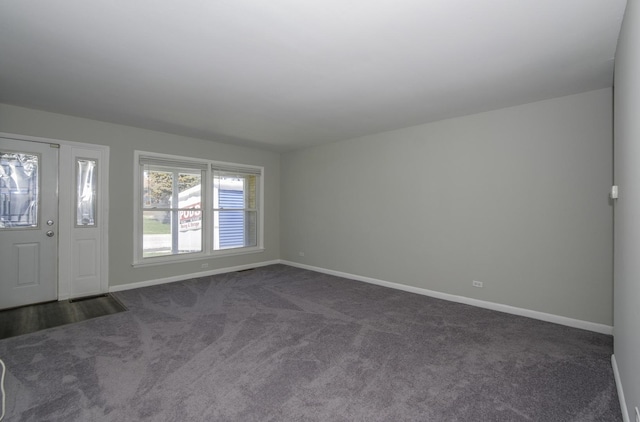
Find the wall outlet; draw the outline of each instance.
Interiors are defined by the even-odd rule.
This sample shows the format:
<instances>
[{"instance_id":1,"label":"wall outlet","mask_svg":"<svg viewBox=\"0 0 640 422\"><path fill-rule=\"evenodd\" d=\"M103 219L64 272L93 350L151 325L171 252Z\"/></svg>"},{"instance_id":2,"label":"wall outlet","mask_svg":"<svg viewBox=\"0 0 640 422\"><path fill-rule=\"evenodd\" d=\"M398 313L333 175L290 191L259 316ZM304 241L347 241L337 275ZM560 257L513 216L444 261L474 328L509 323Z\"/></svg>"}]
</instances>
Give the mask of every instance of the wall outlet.
<instances>
[{"instance_id":1,"label":"wall outlet","mask_svg":"<svg viewBox=\"0 0 640 422\"><path fill-rule=\"evenodd\" d=\"M202 269L208 268L209 266L209 264L207 263L202 263L201 266Z\"/></svg>"},{"instance_id":2,"label":"wall outlet","mask_svg":"<svg viewBox=\"0 0 640 422\"><path fill-rule=\"evenodd\" d=\"M483 288L483 282L474 280L472 282L472 286L475 287L479 288Z\"/></svg>"},{"instance_id":3,"label":"wall outlet","mask_svg":"<svg viewBox=\"0 0 640 422\"><path fill-rule=\"evenodd\" d=\"M304 257L305 255L305 253L301 251L297 254L301 257Z\"/></svg>"}]
</instances>

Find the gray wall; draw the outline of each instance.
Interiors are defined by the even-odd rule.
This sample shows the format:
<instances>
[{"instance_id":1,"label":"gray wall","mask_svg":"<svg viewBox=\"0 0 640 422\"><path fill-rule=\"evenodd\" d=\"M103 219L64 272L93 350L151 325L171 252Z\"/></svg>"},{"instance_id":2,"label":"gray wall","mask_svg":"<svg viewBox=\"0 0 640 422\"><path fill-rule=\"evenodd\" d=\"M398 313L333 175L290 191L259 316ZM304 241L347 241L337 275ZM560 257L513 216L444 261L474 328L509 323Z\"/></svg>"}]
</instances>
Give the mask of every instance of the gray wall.
<instances>
[{"instance_id":1,"label":"gray wall","mask_svg":"<svg viewBox=\"0 0 640 422\"><path fill-rule=\"evenodd\" d=\"M612 101L610 88L388 132L282 155L281 193L282 258L304 264L597 323L612 325L612 208L607 198L612 181ZM484 282L484 289L471 287L472 279Z\"/></svg>"},{"instance_id":2,"label":"gray wall","mask_svg":"<svg viewBox=\"0 0 640 422\"><path fill-rule=\"evenodd\" d=\"M201 264L209 261L209 270L279 259L279 222L280 156L276 153L157 132L0 104L0 132L5 132L110 146L110 182L109 275L111 286L170 277L202 271ZM131 264L133 259L133 153L135 149L191 157L197 157L265 167L265 252L261 253L134 269Z\"/></svg>"},{"instance_id":3,"label":"gray wall","mask_svg":"<svg viewBox=\"0 0 640 422\"><path fill-rule=\"evenodd\" d=\"M207 260L211 269L282 259L404 284L608 325L612 324L612 212L606 196L612 182L611 91L607 89L423 125L280 155L274 153L0 104L0 131L107 145L111 147L110 206L110 285L116 285L199 272L202 261L132 269L133 192L133 151L137 149L265 166L266 171L265 253ZM484 289L471 288L472 279L485 282Z\"/></svg>"},{"instance_id":4,"label":"gray wall","mask_svg":"<svg viewBox=\"0 0 640 422\"><path fill-rule=\"evenodd\" d=\"M633 408L640 405L640 218L640 48L640 5L637 0L629 0L617 49L615 72L615 142L615 182L620 188L620 197L615 206L615 269L614 273L615 295L615 327L614 352L628 408L629 415L633 415Z\"/></svg>"}]
</instances>

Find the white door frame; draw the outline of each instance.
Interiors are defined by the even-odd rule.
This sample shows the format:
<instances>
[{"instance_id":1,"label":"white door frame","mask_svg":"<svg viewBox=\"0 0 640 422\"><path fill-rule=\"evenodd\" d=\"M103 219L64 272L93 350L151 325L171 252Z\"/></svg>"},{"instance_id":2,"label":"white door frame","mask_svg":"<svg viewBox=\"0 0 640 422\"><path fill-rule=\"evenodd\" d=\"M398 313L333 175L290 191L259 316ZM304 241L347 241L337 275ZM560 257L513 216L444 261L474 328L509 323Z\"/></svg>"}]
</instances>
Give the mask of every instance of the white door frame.
<instances>
[{"instance_id":1,"label":"white door frame","mask_svg":"<svg viewBox=\"0 0 640 422\"><path fill-rule=\"evenodd\" d=\"M58 231L58 300L107 293L109 285L108 268L108 231L109 217L108 213L109 193L109 147L101 145L82 143L56 139L0 132L1 137L18 140L60 145L59 157L58 204L58 218L59 222ZM98 160L97 212L98 218L94 257L95 261L89 265L89 272L96 272L92 277L92 282L88 287L78 275L79 269L82 265L78 258L79 243L78 229L75 224L75 158L86 158ZM86 248L84 252L86 257Z\"/></svg>"}]
</instances>

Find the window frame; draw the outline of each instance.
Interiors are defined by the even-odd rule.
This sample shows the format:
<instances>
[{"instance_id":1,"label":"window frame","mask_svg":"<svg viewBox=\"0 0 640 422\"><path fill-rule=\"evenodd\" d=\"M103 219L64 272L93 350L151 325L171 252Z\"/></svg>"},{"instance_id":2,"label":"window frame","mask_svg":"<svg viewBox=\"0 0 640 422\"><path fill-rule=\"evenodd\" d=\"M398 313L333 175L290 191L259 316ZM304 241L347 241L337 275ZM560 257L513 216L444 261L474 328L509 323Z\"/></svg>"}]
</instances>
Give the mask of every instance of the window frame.
<instances>
[{"instance_id":1,"label":"window frame","mask_svg":"<svg viewBox=\"0 0 640 422\"><path fill-rule=\"evenodd\" d=\"M224 207L219 204L222 199L222 191L224 191L222 185L215 183L217 175L220 178L226 177L241 176L245 181L249 180L247 176L257 176L259 181L261 174L254 169L250 170L246 169L217 168L213 165L211 177L212 186L210 190L213 194L212 212L214 229L211 234L213 239L213 249L216 251L223 251L246 248L248 246L238 247L232 247L220 249L216 249L215 228L217 222L219 228L222 217L225 213L234 213L241 212L243 215L243 223L246 229L246 225L248 224L247 217L250 213L255 213L258 219L261 200L259 194L261 189L256 185L257 193L255 198L256 206L252 208L249 205L250 199L250 193L244 190L248 187L243 181L243 195L244 203L242 207ZM217 243L221 243L222 237L219 231ZM244 229L245 243L247 239L247 233ZM216 198L219 202L216 208ZM256 234L256 247L257 245L257 232ZM217 199L215 192L217 188Z\"/></svg>"},{"instance_id":2,"label":"window frame","mask_svg":"<svg viewBox=\"0 0 640 422\"><path fill-rule=\"evenodd\" d=\"M134 221L134 248L133 267L141 267L200 260L264 252L264 167L258 166L172 155L145 151L135 150L134 155L133 213ZM142 196L144 192L144 172L143 167L140 163L141 159L146 159L188 164L196 166L206 165L201 183L202 233L202 251L190 253L165 255L152 257L144 257L143 242L143 219L144 211L149 209L144 207ZM214 170L220 169L249 172L258 176L257 189L257 213L256 246L251 246L214 250L213 241L214 237L213 178Z\"/></svg>"}]
</instances>

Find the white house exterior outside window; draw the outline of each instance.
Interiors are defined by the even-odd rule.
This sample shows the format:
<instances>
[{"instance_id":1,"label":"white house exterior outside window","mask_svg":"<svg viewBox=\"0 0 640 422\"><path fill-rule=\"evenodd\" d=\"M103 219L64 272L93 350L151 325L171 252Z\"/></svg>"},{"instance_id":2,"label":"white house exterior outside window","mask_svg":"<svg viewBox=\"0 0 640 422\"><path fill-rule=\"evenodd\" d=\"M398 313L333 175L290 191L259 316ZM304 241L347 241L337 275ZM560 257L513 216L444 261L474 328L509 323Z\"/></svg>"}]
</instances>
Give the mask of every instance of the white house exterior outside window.
<instances>
[{"instance_id":1,"label":"white house exterior outside window","mask_svg":"<svg viewBox=\"0 0 640 422\"><path fill-rule=\"evenodd\" d=\"M263 251L262 231L262 205L263 167L252 166L135 151L135 174L137 182L134 188L135 211L134 266L141 266Z\"/></svg>"}]
</instances>

